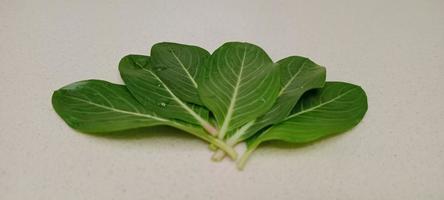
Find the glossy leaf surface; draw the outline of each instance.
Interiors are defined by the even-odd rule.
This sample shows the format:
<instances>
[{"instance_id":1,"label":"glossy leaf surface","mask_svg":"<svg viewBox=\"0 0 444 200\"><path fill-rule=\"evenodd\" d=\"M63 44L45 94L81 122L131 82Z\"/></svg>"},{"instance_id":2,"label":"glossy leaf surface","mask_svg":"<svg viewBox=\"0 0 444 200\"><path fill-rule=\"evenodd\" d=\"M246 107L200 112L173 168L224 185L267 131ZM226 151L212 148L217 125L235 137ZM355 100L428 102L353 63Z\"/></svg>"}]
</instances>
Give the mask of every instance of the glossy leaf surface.
<instances>
[{"instance_id":1,"label":"glossy leaf surface","mask_svg":"<svg viewBox=\"0 0 444 200\"><path fill-rule=\"evenodd\" d=\"M273 140L279 140L294 143L309 143L328 136L344 132L356 126L363 118L367 110L367 98L365 93L361 87L352 84L340 82L327 82L323 88L311 91L305 94L297 104L291 115L286 118L282 123L273 126L259 135L248 140L248 149L239 162L239 167L242 168L246 160L258 145L263 142Z\"/></svg>"},{"instance_id":2,"label":"glossy leaf surface","mask_svg":"<svg viewBox=\"0 0 444 200\"><path fill-rule=\"evenodd\" d=\"M158 116L153 112L144 108L137 100L133 98L129 92L124 86L118 85L103 81L97 80L88 80L74 83L64 87L54 92L52 99L53 106L57 113L73 128L85 132L108 132L155 125L164 124L167 120Z\"/></svg>"},{"instance_id":3,"label":"glossy leaf surface","mask_svg":"<svg viewBox=\"0 0 444 200\"><path fill-rule=\"evenodd\" d=\"M186 131L223 149L233 157L237 156L233 149L222 142L209 135L201 128L182 122L169 119L159 115L140 104L131 94L125 86L110 83L105 81L97 80L86 80L77 82L66 86L54 92L52 99L52 103L55 110L64 121L71 127L82 132L96 133L110 132L159 125L168 125Z\"/></svg>"},{"instance_id":4,"label":"glossy leaf surface","mask_svg":"<svg viewBox=\"0 0 444 200\"><path fill-rule=\"evenodd\" d=\"M220 128L218 138L224 138L225 134L264 114L271 108L276 98L279 91L279 75L275 65L266 53L260 48L252 44L235 42L230 42L223 45L216 50L211 56L207 67L201 80L199 91L203 104L212 111Z\"/></svg>"},{"instance_id":5,"label":"glossy leaf surface","mask_svg":"<svg viewBox=\"0 0 444 200\"><path fill-rule=\"evenodd\" d=\"M270 125L281 122L283 120L288 116L300 97L307 91L315 88L319 88L324 85L326 76L326 71L324 67L318 65L309 59L304 57L296 56L292 56L278 61L280 74L280 90L276 101L271 109L267 113L248 124L243 129L239 129L233 136L231 143L236 143L244 140L251 136L260 130Z\"/></svg>"},{"instance_id":6,"label":"glossy leaf surface","mask_svg":"<svg viewBox=\"0 0 444 200\"><path fill-rule=\"evenodd\" d=\"M178 97L184 101L200 105L202 105L198 91L198 80L202 74L205 66L205 63L210 56L209 52L199 47L175 43L163 42L154 45L151 49L151 62L155 72L162 80L174 93Z\"/></svg>"},{"instance_id":7,"label":"glossy leaf surface","mask_svg":"<svg viewBox=\"0 0 444 200\"><path fill-rule=\"evenodd\" d=\"M161 115L169 118L176 119L202 126L212 134L216 134L216 130L210 124L207 120L209 112L206 108L194 104L190 104L183 101L177 96L155 72L156 69L151 65L151 59L149 56L135 55L129 55L122 58L119 65L119 69L121 76L129 90L140 103L150 110L152 110Z\"/></svg>"}]
</instances>

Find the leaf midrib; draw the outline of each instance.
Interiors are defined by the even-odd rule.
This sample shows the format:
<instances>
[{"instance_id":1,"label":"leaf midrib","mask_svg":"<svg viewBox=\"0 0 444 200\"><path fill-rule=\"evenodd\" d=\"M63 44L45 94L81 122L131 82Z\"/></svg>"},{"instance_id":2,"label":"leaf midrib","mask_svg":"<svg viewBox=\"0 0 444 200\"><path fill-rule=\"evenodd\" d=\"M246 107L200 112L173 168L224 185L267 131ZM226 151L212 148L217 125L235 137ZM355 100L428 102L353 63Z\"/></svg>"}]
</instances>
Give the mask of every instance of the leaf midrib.
<instances>
[{"instance_id":1,"label":"leaf midrib","mask_svg":"<svg viewBox=\"0 0 444 200\"><path fill-rule=\"evenodd\" d=\"M229 139L229 141L237 141L241 136L245 134L248 129L253 126L256 121L256 119L249 122L243 126L232 135ZM302 64L302 65L298 70L290 79L280 91L277 97L277 98L281 97L284 92L286 89L295 79L301 72L305 65L308 59L305 59ZM293 59L287 66L292 64L294 61Z\"/></svg>"},{"instance_id":2,"label":"leaf midrib","mask_svg":"<svg viewBox=\"0 0 444 200\"><path fill-rule=\"evenodd\" d=\"M109 110L120 113L131 115L153 119L161 121L169 121L169 120L162 118L157 117L152 115L144 114L135 112L131 112L119 109L116 109L116 108L103 105L92 102L91 101L76 97L70 96L66 96L69 98L73 99L92 105L102 108L106 110Z\"/></svg>"},{"instance_id":3,"label":"leaf midrib","mask_svg":"<svg viewBox=\"0 0 444 200\"><path fill-rule=\"evenodd\" d=\"M337 100L348 94L353 91L357 89L355 88L353 88L342 94L332 99L325 102L321 103L318 105L305 110L299 112L289 116L282 121L284 121L292 118L305 113L310 112L312 111L320 108Z\"/></svg>"},{"instance_id":4,"label":"leaf midrib","mask_svg":"<svg viewBox=\"0 0 444 200\"><path fill-rule=\"evenodd\" d=\"M302 70L305 66L308 59L305 59L302 64L302 65L297 72L298 73L295 73L285 85L280 91L278 96L281 96L284 92L295 79L302 71ZM293 59L287 66L292 64L294 61Z\"/></svg>"},{"instance_id":5,"label":"leaf midrib","mask_svg":"<svg viewBox=\"0 0 444 200\"><path fill-rule=\"evenodd\" d=\"M204 127L209 125L211 124L202 118L184 103L178 98L160 78L155 73L150 70L145 68L146 67L141 65L133 60L132 60L134 64L144 71L145 71L149 73L159 81L169 94L170 94L174 101L175 101L183 108L189 113L200 123L201 123Z\"/></svg>"},{"instance_id":6,"label":"leaf midrib","mask_svg":"<svg viewBox=\"0 0 444 200\"><path fill-rule=\"evenodd\" d=\"M234 109L235 103L236 103L237 95L240 84L241 78L242 80L242 75L245 62L247 47L245 46L242 60L241 65L239 72L239 76L238 76L237 80L233 93L228 110L222 126L218 135L219 139L223 139L227 131Z\"/></svg>"},{"instance_id":7,"label":"leaf midrib","mask_svg":"<svg viewBox=\"0 0 444 200\"><path fill-rule=\"evenodd\" d=\"M155 73L150 70L141 67L141 69L148 72L160 82L165 89L170 95L173 99L175 101L190 114L201 124L204 126L209 124L209 122L208 122L202 118L195 112L182 101L172 92L169 88Z\"/></svg>"},{"instance_id":8,"label":"leaf midrib","mask_svg":"<svg viewBox=\"0 0 444 200\"><path fill-rule=\"evenodd\" d=\"M183 69L187 75L188 77L191 81L194 87L197 88L198 86L198 85L187 69L183 63L177 56L174 52L175 51L171 51L172 54L179 64Z\"/></svg>"}]
</instances>

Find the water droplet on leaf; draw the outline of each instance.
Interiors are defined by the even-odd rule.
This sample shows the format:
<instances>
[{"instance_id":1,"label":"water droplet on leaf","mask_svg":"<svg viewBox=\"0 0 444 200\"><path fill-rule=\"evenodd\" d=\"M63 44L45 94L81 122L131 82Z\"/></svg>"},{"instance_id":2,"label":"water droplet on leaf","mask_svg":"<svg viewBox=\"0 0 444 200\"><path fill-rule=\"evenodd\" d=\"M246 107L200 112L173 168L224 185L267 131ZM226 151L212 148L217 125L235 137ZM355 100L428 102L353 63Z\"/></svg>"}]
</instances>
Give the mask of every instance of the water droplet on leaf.
<instances>
[{"instance_id":1,"label":"water droplet on leaf","mask_svg":"<svg viewBox=\"0 0 444 200\"><path fill-rule=\"evenodd\" d=\"M154 69L157 71L162 71L166 69L166 67L158 67Z\"/></svg>"}]
</instances>

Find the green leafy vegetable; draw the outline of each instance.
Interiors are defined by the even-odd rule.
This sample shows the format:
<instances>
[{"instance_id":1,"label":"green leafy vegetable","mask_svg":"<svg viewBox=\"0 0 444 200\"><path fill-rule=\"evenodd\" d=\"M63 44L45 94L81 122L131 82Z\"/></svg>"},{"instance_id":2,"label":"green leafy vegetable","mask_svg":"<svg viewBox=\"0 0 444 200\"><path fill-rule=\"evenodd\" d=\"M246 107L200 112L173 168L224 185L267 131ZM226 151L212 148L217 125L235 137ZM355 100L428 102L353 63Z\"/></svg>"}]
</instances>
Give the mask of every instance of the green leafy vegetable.
<instances>
[{"instance_id":1,"label":"green leafy vegetable","mask_svg":"<svg viewBox=\"0 0 444 200\"><path fill-rule=\"evenodd\" d=\"M163 124L167 120L158 116L150 110L147 110L135 100L124 86L118 85L103 81L97 80L88 80L74 83L64 87L54 92L52 100L53 106L59 115L73 128L81 131L94 133L97 132L107 132L123 130L133 128Z\"/></svg>"},{"instance_id":2,"label":"green leafy vegetable","mask_svg":"<svg viewBox=\"0 0 444 200\"><path fill-rule=\"evenodd\" d=\"M231 157L236 158L236 153L233 149L221 141L209 135L199 127L182 122L165 118L146 108L137 102L125 86L110 83L105 81L97 80L87 80L74 83L66 86L54 92L52 99L52 103L55 110L70 127L83 132L94 133L109 132L159 125L166 125L181 129L213 144L219 148L224 149Z\"/></svg>"},{"instance_id":3,"label":"green leafy vegetable","mask_svg":"<svg viewBox=\"0 0 444 200\"><path fill-rule=\"evenodd\" d=\"M288 116L302 94L310 89L319 88L324 85L326 74L325 68L318 65L307 58L298 56L292 56L278 61L280 72L280 85L281 85L277 100L269 111L260 117L246 124L238 130L227 139L227 143L230 145L234 145L250 137L260 130L270 125L280 122ZM224 155L224 151L217 151L213 157L213 160L221 160Z\"/></svg>"},{"instance_id":4,"label":"green leafy vegetable","mask_svg":"<svg viewBox=\"0 0 444 200\"><path fill-rule=\"evenodd\" d=\"M199 47L174 43L163 42L165 43L159 43L154 45L151 50L152 65L156 73L173 92L178 97L184 101L200 105L203 105L198 94L198 80L202 74L205 66L204 65L207 60L210 56L209 52Z\"/></svg>"},{"instance_id":5,"label":"green leafy vegetable","mask_svg":"<svg viewBox=\"0 0 444 200\"><path fill-rule=\"evenodd\" d=\"M165 117L182 120L189 123L200 125L210 133L215 135L217 131L208 121L208 111L206 108L192 104L187 103L178 98L172 90L155 72L155 68L152 67L151 63L151 59L149 56L135 55L127 55L120 61L119 68L121 75L127 87L137 100L142 103L145 107L158 113Z\"/></svg>"},{"instance_id":6,"label":"green leafy vegetable","mask_svg":"<svg viewBox=\"0 0 444 200\"><path fill-rule=\"evenodd\" d=\"M86 133L104 133L151 126L163 125L175 127L208 142L211 150L216 150L212 160L221 160L225 154L236 160L237 154L232 147L238 143L246 140L247 150L237 163L239 169L243 168L248 158L261 143L276 140L294 143L309 143L329 136L347 131L357 125L363 118L367 110L367 97L362 88L352 84L340 82L326 82L326 69L305 57L291 56L274 63L264 50L257 46L249 43L233 42L225 43L210 55L208 51L196 46L166 42L162 42L154 45L151 49L151 55L129 55L122 58L119 64L119 70L125 85L120 85L98 80L88 80L72 83L55 91L52 97L53 108L64 121L72 128Z\"/></svg>"},{"instance_id":7,"label":"green leafy vegetable","mask_svg":"<svg viewBox=\"0 0 444 200\"><path fill-rule=\"evenodd\" d=\"M255 120L253 124L242 134L238 136L237 142L244 140L261 129L269 125L281 122L289 114L299 98L301 97L304 92L316 88L321 88L325 82L326 73L325 68L316 64L307 58L296 56L292 56L279 61L278 62L280 70L280 81L281 87L278 94L278 97L272 108L262 116Z\"/></svg>"},{"instance_id":8,"label":"green leafy vegetable","mask_svg":"<svg viewBox=\"0 0 444 200\"><path fill-rule=\"evenodd\" d=\"M254 45L246 43L230 42L223 45L214 52L211 56L207 67L201 81L199 92L204 105L208 107L213 113L220 129L218 135L219 139L223 139L228 131L230 132L267 112L272 106L276 98L279 91L279 75L276 66L264 51L260 48Z\"/></svg>"},{"instance_id":9,"label":"green leafy vegetable","mask_svg":"<svg viewBox=\"0 0 444 200\"><path fill-rule=\"evenodd\" d=\"M243 168L250 154L263 142L273 140L280 140L293 143L308 143L327 136L344 132L356 126L362 119L367 110L367 98L365 93L361 87L352 84L339 82L327 82L323 88L306 93L296 106L291 115L286 118L285 121L274 126L253 138L247 140L248 148L246 152L238 162L239 168Z\"/></svg>"}]
</instances>

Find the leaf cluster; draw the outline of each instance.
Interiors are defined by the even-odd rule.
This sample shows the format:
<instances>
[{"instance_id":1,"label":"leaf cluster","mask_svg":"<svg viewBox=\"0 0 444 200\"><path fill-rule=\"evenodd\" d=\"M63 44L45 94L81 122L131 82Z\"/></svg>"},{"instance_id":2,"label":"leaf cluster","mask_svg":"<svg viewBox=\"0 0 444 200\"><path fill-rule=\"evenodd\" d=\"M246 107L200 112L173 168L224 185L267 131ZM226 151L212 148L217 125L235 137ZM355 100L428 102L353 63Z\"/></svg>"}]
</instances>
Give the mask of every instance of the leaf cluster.
<instances>
[{"instance_id":1,"label":"leaf cluster","mask_svg":"<svg viewBox=\"0 0 444 200\"><path fill-rule=\"evenodd\" d=\"M119 64L119 71L125 85L120 85L101 80L85 80L66 85L53 93L52 102L54 109L69 126L82 132L91 133L106 133L143 127L163 125L175 127L208 142L214 151L213 160L217 161L223 159L225 155L237 161L237 165L241 170L252 152L263 142L279 140L286 142L303 144L308 143L349 130L359 123L367 111L367 98L363 89L359 86L343 82L326 82L326 69L307 58L299 56L292 56L273 62L264 50L254 44L238 42L225 43L211 54L204 49L196 46L175 43L163 42L152 46L150 55L128 55L122 58ZM241 158L237 159L237 154L233 147L242 142L247 143L247 149Z\"/></svg>"}]
</instances>

